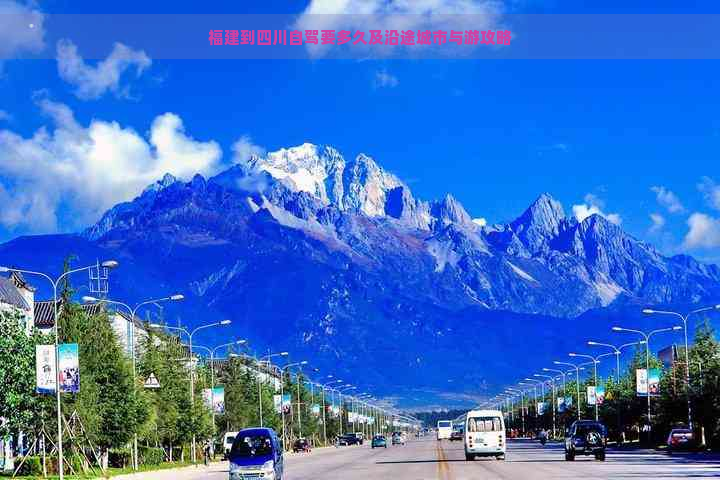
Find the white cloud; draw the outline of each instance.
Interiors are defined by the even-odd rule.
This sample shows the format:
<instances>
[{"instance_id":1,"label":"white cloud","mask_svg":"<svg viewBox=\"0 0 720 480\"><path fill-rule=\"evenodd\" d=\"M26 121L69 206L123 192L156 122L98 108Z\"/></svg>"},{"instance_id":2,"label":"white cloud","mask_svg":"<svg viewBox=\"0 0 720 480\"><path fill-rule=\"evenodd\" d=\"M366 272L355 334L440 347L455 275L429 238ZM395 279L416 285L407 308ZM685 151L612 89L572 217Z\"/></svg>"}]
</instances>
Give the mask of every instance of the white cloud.
<instances>
[{"instance_id":1,"label":"white cloud","mask_svg":"<svg viewBox=\"0 0 720 480\"><path fill-rule=\"evenodd\" d=\"M671 191L662 186L654 186L650 188L656 195L656 199L658 204L666 208L669 213L681 213L685 211L684 207L677 196Z\"/></svg>"},{"instance_id":2,"label":"white cloud","mask_svg":"<svg viewBox=\"0 0 720 480\"><path fill-rule=\"evenodd\" d=\"M665 226L666 222L665 218L659 213L650 213L650 217L652 224L649 230L652 233L658 232L660 230Z\"/></svg>"},{"instance_id":3,"label":"white cloud","mask_svg":"<svg viewBox=\"0 0 720 480\"><path fill-rule=\"evenodd\" d=\"M485 29L496 23L503 10L503 2L496 0L311 0L294 27L300 30L310 29L319 30L327 29L336 30L363 31L368 32L370 28L378 29L415 30L443 30ZM383 45L355 45L351 42L341 46L367 55L378 56L396 55L402 49L397 46L387 48ZM321 56L326 54L331 45L306 45L311 55ZM425 51L429 46L424 46Z\"/></svg>"},{"instance_id":4,"label":"white cloud","mask_svg":"<svg viewBox=\"0 0 720 480\"><path fill-rule=\"evenodd\" d=\"M393 88L399 85L399 81L397 77L389 73L385 70L381 70L376 72L375 73L374 81L373 83L375 88Z\"/></svg>"},{"instance_id":5,"label":"white cloud","mask_svg":"<svg viewBox=\"0 0 720 480\"><path fill-rule=\"evenodd\" d=\"M44 15L39 11L21 3L9 0L0 0L0 60L14 58L24 53L36 53L44 48Z\"/></svg>"},{"instance_id":6,"label":"white cloud","mask_svg":"<svg viewBox=\"0 0 720 480\"><path fill-rule=\"evenodd\" d=\"M21 232L45 232L77 230L97 220L105 210L119 202L131 199L166 172L187 180L196 173L212 175L221 169L221 149L214 141L199 142L187 135L181 119L175 114L167 113L157 116L152 123L147 139L132 129L113 122L94 120L85 126L79 124L68 107L41 97L36 99L39 108L51 119L51 128L43 127L27 138L9 130L0 130L0 169L3 173L4 184L0 184L0 204L4 205L0 215L0 223L10 230Z\"/></svg>"},{"instance_id":7,"label":"white cloud","mask_svg":"<svg viewBox=\"0 0 720 480\"><path fill-rule=\"evenodd\" d=\"M97 63L96 67L86 64L78 52L75 44L68 40L60 40L57 45L57 53L58 71L61 78L70 84L76 87L75 93L77 97L84 100L97 99L109 91L113 92L117 97L129 97L129 87L121 85L122 76L127 71L134 69L137 78L153 63L144 51L136 51L120 43L115 43L113 49L107 58Z\"/></svg>"},{"instance_id":8,"label":"white cloud","mask_svg":"<svg viewBox=\"0 0 720 480\"><path fill-rule=\"evenodd\" d=\"M607 213L603 212L604 202L596 196L592 194L587 194L584 198L585 203L573 205L572 208L573 214L579 223L581 222L591 215L597 214L605 218L610 222L619 226L622 222L622 219L620 215L616 213Z\"/></svg>"},{"instance_id":9,"label":"white cloud","mask_svg":"<svg viewBox=\"0 0 720 480\"><path fill-rule=\"evenodd\" d=\"M693 213L689 218L687 222L689 229L684 239L683 246L686 248L715 248L720 247L720 220L701 213Z\"/></svg>"},{"instance_id":10,"label":"white cloud","mask_svg":"<svg viewBox=\"0 0 720 480\"><path fill-rule=\"evenodd\" d=\"M476 225L480 227L483 227L487 225L487 221L486 219L481 217L482 218L476 218L472 219L472 222Z\"/></svg>"},{"instance_id":11,"label":"white cloud","mask_svg":"<svg viewBox=\"0 0 720 480\"><path fill-rule=\"evenodd\" d=\"M266 152L265 148L254 143L249 135L243 135L233 144L232 149L234 153L233 163L244 163L249 160L251 156L263 156Z\"/></svg>"},{"instance_id":12,"label":"white cloud","mask_svg":"<svg viewBox=\"0 0 720 480\"><path fill-rule=\"evenodd\" d=\"M701 181L698 185L698 189L703 193L707 202L711 207L715 209L720 210L720 185L714 182L711 178L707 177L703 177Z\"/></svg>"}]
</instances>

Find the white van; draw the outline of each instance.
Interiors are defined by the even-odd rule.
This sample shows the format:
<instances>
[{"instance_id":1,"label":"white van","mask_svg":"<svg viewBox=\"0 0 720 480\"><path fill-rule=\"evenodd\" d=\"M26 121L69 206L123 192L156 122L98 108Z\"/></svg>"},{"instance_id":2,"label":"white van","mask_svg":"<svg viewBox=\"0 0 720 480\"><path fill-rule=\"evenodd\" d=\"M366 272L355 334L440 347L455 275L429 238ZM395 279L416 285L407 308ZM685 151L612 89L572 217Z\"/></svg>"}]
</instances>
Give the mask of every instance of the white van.
<instances>
[{"instance_id":1,"label":"white van","mask_svg":"<svg viewBox=\"0 0 720 480\"><path fill-rule=\"evenodd\" d=\"M473 410L466 413L464 447L466 460L473 460L477 456L495 456L496 458L504 460L506 451L506 434L502 411L494 410Z\"/></svg>"},{"instance_id":2,"label":"white van","mask_svg":"<svg viewBox=\"0 0 720 480\"><path fill-rule=\"evenodd\" d=\"M239 432L226 432L223 439L224 458L227 459L228 457L234 441Z\"/></svg>"},{"instance_id":3,"label":"white van","mask_svg":"<svg viewBox=\"0 0 720 480\"><path fill-rule=\"evenodd\" d=\"M443 439L450 439L452 431L452 422L449 420L440 420L437 424L437 440L439 441Z\"/></svg>"}]
</instances>

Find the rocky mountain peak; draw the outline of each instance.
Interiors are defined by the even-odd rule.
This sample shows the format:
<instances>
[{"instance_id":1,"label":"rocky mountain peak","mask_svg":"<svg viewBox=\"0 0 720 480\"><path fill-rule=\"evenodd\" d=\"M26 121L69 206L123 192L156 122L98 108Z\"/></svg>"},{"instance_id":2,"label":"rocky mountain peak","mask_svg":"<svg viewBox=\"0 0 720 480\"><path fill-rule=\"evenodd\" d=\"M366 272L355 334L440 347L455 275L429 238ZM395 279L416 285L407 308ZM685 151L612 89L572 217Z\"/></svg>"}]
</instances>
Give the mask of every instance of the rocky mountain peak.
<instances>
[{"instance_id":1,"label":"rocky mountain peak","mask_svg":"<svg viewBox=\"0 0 720 480\"><path fill-rule=\"evenodd\" d=\"M543 193L527 208L523 214L510 224L511 227L517 236L521 241L532 252L546 249L549 241L557 237L560 233L562 224L565 219L565 214L562 205L549 194Z\"/></svg>"}]
</instances>

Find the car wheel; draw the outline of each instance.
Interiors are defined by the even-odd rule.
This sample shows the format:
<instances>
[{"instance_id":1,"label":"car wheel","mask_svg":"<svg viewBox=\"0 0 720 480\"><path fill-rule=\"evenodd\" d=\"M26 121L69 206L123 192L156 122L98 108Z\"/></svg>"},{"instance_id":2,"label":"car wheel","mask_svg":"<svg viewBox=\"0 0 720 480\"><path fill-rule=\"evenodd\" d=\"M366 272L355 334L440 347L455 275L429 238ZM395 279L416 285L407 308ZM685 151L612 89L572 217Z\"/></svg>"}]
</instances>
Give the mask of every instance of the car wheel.
<instances>
[{"instance_id":1,"label":"car wheel","mask_svg":"<svg viewBox=\"0 0 720 480\"><path fill-rule=\"evenodd\" d=\"M599 461L604 461L605 459L605 452L603 451L595 454L595 459Z\"/></svg>"},{"instance_id":2,"label":"car wheel","mask_svg":"<svg viewBox=\"0 0 720 480\"><path fill-rule=\"evenodd\" d=\"M474 461L475 457L473 454L466 453L465 455L466 461Z\"/></svg>"},{"instance_id":3,"label":"car wheel","mask_svg":"<svg viewBox=\"0 0 720 480\"><path fill-rule=\"evenodd\" d=\"M569 452L565 452L565 460L568 461L574 461L574 454Z\"/></svg>"}]
</instances>

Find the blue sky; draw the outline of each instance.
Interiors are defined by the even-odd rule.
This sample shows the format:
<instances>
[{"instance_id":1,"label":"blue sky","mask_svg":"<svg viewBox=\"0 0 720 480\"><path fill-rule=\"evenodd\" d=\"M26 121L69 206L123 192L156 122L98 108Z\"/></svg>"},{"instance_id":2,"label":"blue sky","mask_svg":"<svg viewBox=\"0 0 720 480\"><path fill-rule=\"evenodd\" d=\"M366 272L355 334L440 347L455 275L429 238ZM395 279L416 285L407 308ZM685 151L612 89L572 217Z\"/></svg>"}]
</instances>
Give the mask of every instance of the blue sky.
<instances>
[{"instance_id":1,"label":"blue sky","mask_svg":"<svg viewBox=\"0 0 720 480\"><path fill-rule=\"evenodd\" d=\"M2 62L0 96L0 242L22 234L77 230L96 219L107 206L134 195L178 155L188 162L178 173L188 176L194 167L209 173L233 162L233 146L242 137L244 146L268 150L309 142L333 145L348 157L364 152L409 183L415 195L428 200L452 192L473 216L500 223L517 217L541 192L549 192L564 204L567 214L598 211L621 223L627 231L671 254L685 252L710 261L720 261L720 173L720 125L718 61L367 60L280 61L276 60L172 61L142 58L143 44L127 45L125 69L116 83L92 74L97 62L67 63L63 74L56 60L14 60ZM506 3L506 11L553 13L649 13L640 2L588 2L535 1ZM209 11L301 13L309 2L215 2ZM104 6L89 2L49 1L26 7L44 13L103 13ZM149 11L145 2L125 2L113 12L200 12L197 2L156 3ZM653 12L674 13L716 12L720 8L712 3L677 6L678 2L655 2ZM167 143L164 153L155 153L147 147L152 135ZM103 148L92 149L87 142L110 142ZM433 0L439 4L456 0Z\"/></svg>"}]
</instances>

